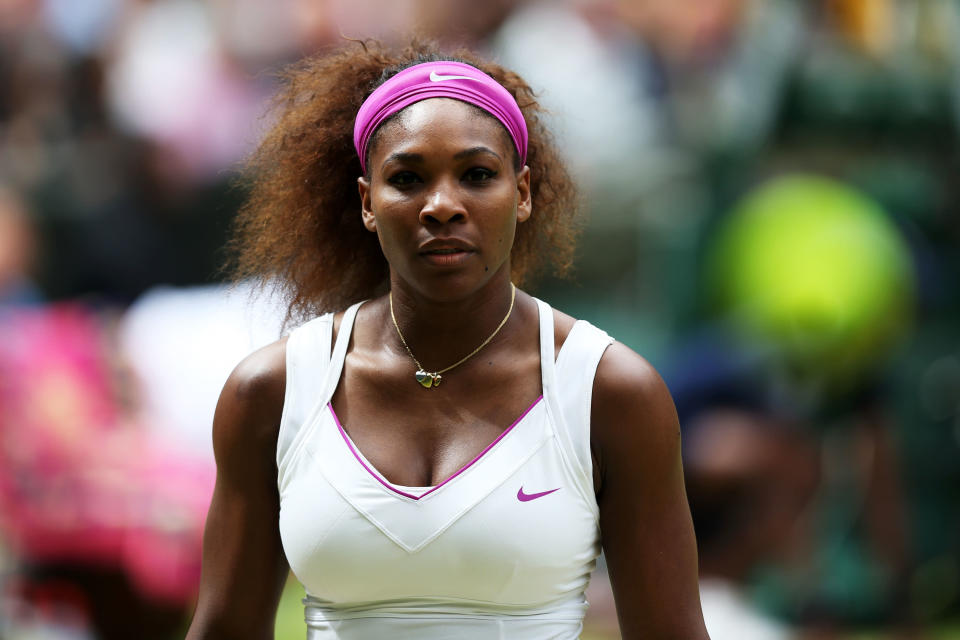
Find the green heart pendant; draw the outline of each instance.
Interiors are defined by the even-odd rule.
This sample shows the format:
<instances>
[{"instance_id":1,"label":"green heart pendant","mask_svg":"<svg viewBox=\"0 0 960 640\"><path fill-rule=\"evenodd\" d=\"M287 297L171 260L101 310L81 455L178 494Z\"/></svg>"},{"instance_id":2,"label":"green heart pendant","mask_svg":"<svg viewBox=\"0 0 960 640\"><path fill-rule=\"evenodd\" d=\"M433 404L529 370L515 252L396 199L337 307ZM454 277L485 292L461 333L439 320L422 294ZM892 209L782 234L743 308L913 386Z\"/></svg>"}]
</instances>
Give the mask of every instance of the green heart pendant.
<instances>
[{"instance_id":1,"label":"green heart pendant","mask_svg":"<svg viewBox=\"0 0 960 640\"><path fill-rule=\"evenodd\" d=\"M415 374L415 378L420 385L427 389L434 387L439 386L442 377L439 374L427 372L419 369Z\"/></svg>"},{"instance_id":2,"label":"green heart pendant","mask_svg":"<svg viewBox=\"0 0 960 640\"><path fill-rule=\"evenodd\" d=\"M431 375L426 372L419 369L415 374L416 379L423 387L428 389L433 386L433 379Z\"/></svg>"}]
</instances>

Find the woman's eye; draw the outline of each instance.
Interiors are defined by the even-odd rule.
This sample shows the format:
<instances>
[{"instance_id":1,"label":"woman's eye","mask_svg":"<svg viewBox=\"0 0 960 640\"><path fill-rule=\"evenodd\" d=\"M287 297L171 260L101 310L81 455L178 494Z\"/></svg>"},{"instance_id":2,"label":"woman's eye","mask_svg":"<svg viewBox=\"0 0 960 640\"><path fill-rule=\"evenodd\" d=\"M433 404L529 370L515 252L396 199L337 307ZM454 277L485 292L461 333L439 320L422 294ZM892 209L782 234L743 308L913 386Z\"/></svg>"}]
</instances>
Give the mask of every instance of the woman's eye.
<instances>
[{"instance_id":1,"label":"woman's eye","mask_svg":"<svg viewBox=\"0 0 960 640\"><path fill-rule=\"evenodd\" d=\"M419 177L415 173L408 171L401 171L389 177L388 182L395 186L406 186L419 181Z\"/></svg>"},{"instance_id":2,"label":"woman's eye","mask_svg":"<svg viewBox=\"0 0 960 640\"><path fill-rule=\"evenodd\" d=\"M481 182L489 180L495 176L497 172L481 167L474 167L467 171L464 177L465 180L471 182Z\"/></svg>"}]
</instances>

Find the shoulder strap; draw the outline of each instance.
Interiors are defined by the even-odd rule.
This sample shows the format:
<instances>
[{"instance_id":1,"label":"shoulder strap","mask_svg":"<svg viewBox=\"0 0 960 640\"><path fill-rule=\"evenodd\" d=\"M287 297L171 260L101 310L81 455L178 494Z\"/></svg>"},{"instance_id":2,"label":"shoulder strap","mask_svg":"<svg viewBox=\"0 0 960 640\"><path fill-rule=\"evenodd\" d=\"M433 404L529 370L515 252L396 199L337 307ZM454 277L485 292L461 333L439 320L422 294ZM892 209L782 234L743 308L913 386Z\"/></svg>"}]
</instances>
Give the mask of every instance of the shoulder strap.
<instances>
[{"instance_id":1,"label":"shoulder strap","mask_svg":"<svg viewBox=\"0 0 960 640\"><path fill-rule=\"evenodd\" d=\"M580 319L575 323L562 346L556 364L556 398L561 416L561 436L577 468L578 472L593 496L593 478L590 422L593 385L596 371L602 355L613 339L605 332Z\"/></svg>"},{"instance_id":2,"label":"shoulder strap","mask_svg":"<svg viewBox=\"0 0 960 640\"><path fill-rule=\"evenodd\" d=\"M323 380L319 395L321 399L320 405L327 405L337 386L342 371L354 324L357 313L364 301L360 301L350 306L344 313L330 360L324 377L317 378L318 381Z\"/></svg>"},{"instance_id":3,"label":"shoulder strap","mask_svg":"<svg viewBox=\"0 0 960 640\"><path fill-rule=\"evenodd\" d=\"M277 446L277 462L281 483L287 463L297 448L314 417L329 401L338 383L357 311L362 302L358 302L347 309L341 322L336 342L331 351L334 317L331 312L306 323L291 333L286 343L286 390Z\"/></svg>"},{"instance_id":4,"label":"shoulder strap","mask_svg":"<svg viewBox=\"0 0 960 640\"><path fill-rule=\"evenodd\" d=\"M544 397L548 397L555 384L555 369L554 364L555 356L553 310L548 304L534 297L538 307L541 372L543 393Z\"/></svg>"},{"instance_id":5,"label":"shoulder strap","mask_svg":"<svg viewBox=\"0 0 960 640\"><path fill-rule=\"evenodd\" d=\"M291 332L286 342L286 379L285 394L277 445L277 463L280 468L289 453L300 429L315 404L318 382L323 378L316 375L327 370L330 358L333 322L333 314L327 313L304 324Z\"/></svg>"}]
</instances>

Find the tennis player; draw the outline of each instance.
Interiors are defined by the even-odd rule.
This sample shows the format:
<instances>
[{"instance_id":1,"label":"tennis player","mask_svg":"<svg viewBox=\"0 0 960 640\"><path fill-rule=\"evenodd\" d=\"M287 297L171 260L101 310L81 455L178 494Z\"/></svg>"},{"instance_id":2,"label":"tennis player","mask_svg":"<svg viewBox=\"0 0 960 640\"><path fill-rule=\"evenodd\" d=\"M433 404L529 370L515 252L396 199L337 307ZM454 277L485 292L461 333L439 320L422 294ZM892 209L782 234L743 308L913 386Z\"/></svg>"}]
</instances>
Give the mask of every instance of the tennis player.
<instances>
[{"instance_id":1,"label":"tennis player","mask_svg":"<svg viewBox=\"0 0 960 640\"><path fill-rule=\"evenodd\" d=\"M587 604L583 594L601 549L605 551L624 639L706 639L698 593L695 541L682 479L679 430L671 397L657 373L643 358L593 326L554 309L518 288L538 270L564 273L572 255L576 207L574 188L543 124L533 92L518 75L466 53L450 58L418 42L399 53L368 43L306 60L288 72L275 123L251 161L252 192L237 225L238 274L282 282L290 299L290 319L304 321L285 338L250 355L231 374L220 397L213 428L218 478L206 526L200 600L187 638L272 638L277 602L290 568L303 585L308 640L578 638Z\"/></svg>"}]
</instances>

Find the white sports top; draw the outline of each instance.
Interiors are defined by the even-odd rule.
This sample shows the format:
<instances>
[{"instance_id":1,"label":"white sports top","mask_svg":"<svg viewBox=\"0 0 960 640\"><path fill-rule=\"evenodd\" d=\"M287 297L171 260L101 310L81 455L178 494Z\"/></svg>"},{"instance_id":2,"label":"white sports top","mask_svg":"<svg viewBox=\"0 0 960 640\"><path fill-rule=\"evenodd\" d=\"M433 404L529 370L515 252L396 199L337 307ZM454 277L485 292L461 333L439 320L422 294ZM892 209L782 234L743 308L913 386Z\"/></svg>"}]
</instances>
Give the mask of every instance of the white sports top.
<instances>
[{"instance_id":1,"label":"white sports top","mask_svg":"<svg viewBox=\"0 0 960 640\"><path fill-rule=\"evenodd\" d=\"M305 610L308 640L405 640L522 638L532 640L579 638L587 603L583 595L600 549L597 505L593 488L589 419L594 372L611 337L582 320L575 324L554 362L553 310L539 299L542 396L472 461L436 487L418 488L392 485L368 462L341 425L329 401L339 381L358 304L347 309L331 354L333 316L327 313L290 333L286 349L286 392L277 449L281 539L290 567L306 589Z\"/></svg>"}]
</instances>

